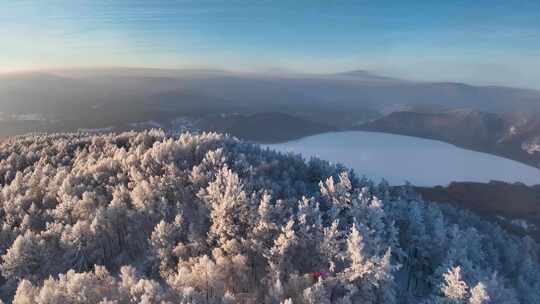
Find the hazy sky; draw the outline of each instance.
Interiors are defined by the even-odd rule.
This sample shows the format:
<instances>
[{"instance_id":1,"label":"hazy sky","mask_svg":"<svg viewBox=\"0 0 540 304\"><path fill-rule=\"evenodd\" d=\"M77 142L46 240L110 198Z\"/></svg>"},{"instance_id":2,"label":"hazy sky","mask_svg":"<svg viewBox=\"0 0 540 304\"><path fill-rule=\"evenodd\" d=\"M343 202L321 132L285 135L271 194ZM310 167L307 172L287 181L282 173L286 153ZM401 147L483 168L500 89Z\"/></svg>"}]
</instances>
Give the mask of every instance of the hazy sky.
<instances>
[{"instance_id":1,"label":"hazy sky","mask_svg":"<svg viewBox=\"0 0 540 304\"><path fill-rule=\"evenodd\" d=\"M388 75L413 79L461 81L484 84L499 84L540 88L540 1L459 0L431 1L342 1L338 0L210 1L200 0L186 1L147 1L79 0L53 1L0 0L0 70L66 67L124 66L177 68L182 67L206 67L236 70L267 70L280 69L301 72L332 72L356 69L365 69Z\"/></svg>"}]
</instances>

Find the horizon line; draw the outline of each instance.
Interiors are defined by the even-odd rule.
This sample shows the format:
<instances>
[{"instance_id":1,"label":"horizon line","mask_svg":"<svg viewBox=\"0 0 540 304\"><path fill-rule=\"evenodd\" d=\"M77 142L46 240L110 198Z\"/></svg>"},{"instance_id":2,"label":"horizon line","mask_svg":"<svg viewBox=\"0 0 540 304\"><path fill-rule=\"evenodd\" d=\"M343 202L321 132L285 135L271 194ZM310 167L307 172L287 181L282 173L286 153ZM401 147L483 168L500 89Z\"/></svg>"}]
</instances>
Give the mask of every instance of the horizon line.
<instances>
[{"instance_id":1,"label":"horizon line","mask_svg":"<svg viewBox=\"0 0 540 304\"><path fill-rule=\"evenodd\" d=\"M57 72L82 71L131 70L144 70L153 71L176 72L186 71L201 72L210 72L243 75L274 76L305 77L332 77L347 76L346 74L357 72L361 72L371 76L390 80L413 83L453 84L460 85L465 85L477 87L496 87L536 91L540 92L540 88L501 84L492 83L476 84L467 81L445 80L413 80L391 75L368 69L357 68L353 69L321 72L296 71L289 69L284 69L279 67L258 69L240 69L236 70L217 67L205 66L162 67L154 66L139 66L109 65L87 66L82 65L80 66L50 67L24 68L4 70L0 69L0 76L13 75L20 75L36 73L53 74ZM350 76L349 79L354 79L354 76Z\"/></svg>"}]
</instances>

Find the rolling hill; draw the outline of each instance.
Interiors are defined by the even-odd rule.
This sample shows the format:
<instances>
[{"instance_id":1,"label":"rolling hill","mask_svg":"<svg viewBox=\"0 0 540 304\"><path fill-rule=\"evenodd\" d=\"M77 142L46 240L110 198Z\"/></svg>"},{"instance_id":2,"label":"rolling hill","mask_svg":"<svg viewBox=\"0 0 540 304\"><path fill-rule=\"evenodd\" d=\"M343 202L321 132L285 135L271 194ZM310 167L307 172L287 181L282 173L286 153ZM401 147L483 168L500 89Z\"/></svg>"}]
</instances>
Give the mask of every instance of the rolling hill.
<instances>
[{"instance_id":1,"label":"rolling hill","mask_svg":"<svg viewBox=\"0 0 540 304\"><path fill-rule=\"evenodd\" d=\"M252 140L265 141L284 141L320 132L359 129L403 134L441 140L471 149L503 156L536 166L540 163L540 92L535 90L488 86L475 86L458 83L441 83L415 82L391 78L360 70L328 75L279 73L275 74L237 73L218 70L177 70L113 68L109 69L68 70L0 75L0 137L41 131L56 132L86 129L128 130L137 126L162 126L166 128L186 129L175 122L187 121L197 129L225 132Z\"/></svg>"}]
</instances>

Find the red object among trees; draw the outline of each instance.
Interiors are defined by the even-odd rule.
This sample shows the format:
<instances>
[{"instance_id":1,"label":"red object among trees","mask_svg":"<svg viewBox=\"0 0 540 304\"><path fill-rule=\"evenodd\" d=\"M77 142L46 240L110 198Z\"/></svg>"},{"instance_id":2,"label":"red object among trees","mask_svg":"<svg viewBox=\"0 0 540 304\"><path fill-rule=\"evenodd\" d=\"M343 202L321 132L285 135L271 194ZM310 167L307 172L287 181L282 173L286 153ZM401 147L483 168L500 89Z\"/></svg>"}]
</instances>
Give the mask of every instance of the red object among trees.
<instances>
[{"instance_id":1,"label":"red object among trees","mask_svg":"<svg viewBox=\"0 0 540 304\"><path fill-rule=\"evenodd\" d=\"M317 272L313 272L311 273L313 277L318 279L319 278L321 277L324 278L326 277L326 273L321 271L315 271Z\"/></svg>"}]
</instances>

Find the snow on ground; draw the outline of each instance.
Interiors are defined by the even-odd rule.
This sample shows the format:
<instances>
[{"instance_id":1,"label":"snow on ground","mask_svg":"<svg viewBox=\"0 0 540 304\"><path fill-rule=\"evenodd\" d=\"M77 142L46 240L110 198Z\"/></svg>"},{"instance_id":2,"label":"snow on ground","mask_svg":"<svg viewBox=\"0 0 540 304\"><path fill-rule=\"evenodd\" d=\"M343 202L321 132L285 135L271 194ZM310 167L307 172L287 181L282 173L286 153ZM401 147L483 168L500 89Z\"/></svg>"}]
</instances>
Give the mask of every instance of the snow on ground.
<instances>
[{"instance_id":1,"label":"snow on ground","mask_svg":"<svg viewBox=\"0 0 540 304\"><path fill-rule=\"evenodd\" d=\"M333 162L339 162L371 178L378 179L384 178L394 185L400 185L408 181L419 186L447 185L450 181L466 181L487 182L494 180L509 182L521 182L531 185L540 183L540 170L508 159L484 153L467 150L443 142L406 136L360 131L349 131L320 134L285 143L266 145L270 148L286 152L300 153L305 157L315 156ZM540 140L536 146L540 148Z\"/></svg>"}]
</instances>

